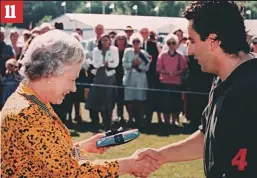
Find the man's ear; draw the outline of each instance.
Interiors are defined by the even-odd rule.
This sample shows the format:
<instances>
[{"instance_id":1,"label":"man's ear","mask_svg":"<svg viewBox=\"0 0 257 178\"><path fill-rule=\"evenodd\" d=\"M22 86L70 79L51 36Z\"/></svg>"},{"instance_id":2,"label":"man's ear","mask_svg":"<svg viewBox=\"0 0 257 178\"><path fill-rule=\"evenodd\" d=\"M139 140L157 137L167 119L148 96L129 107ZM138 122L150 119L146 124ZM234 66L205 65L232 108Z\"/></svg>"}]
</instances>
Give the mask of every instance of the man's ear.
<instances>
[{"instance_id":1,"label":"man's ear","mask_svg":"<svg viewBox=\"0 0 257 178\"><path fill-rule=\"evenodd\" d=\"M213 52L220 46L221 42L218 40L217 39L217 35L215 33L211 33L211 35L210 33L207 39L209 42L212 53Z\"/></svg>"}]
</instances>

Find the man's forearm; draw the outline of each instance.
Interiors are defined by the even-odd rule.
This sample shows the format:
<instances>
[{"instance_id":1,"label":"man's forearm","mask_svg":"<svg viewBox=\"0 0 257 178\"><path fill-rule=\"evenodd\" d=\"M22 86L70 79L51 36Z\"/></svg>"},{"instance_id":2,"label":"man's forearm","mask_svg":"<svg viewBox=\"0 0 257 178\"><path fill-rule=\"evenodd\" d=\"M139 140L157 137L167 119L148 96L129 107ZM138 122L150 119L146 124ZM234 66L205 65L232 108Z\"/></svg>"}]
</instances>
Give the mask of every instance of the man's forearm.
<instances>
[{"instance_id":1,"label":"man's forearm","mask_svg":"<svg viewBox=\"0 0 257 178\"><path fill-rule=\"evenodd\" d=\"M197 131L186 139L160 148L158 150L163 156L165 160L162 161L165 163L186 161L199 159L203 157L203 148L204 138L204 134L199 131Z\"/></svg>"}]
</instances>

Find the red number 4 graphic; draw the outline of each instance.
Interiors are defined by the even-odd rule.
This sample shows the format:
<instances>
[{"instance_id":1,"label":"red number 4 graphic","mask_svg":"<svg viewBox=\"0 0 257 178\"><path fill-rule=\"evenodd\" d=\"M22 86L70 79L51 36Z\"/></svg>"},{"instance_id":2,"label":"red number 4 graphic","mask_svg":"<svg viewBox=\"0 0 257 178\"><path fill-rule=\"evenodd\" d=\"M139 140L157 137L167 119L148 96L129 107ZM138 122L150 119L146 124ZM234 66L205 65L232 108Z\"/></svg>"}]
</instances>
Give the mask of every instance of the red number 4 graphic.
<instances>
[{"instance_id":1,"label":"red number 4 graphic","mask_svg":"<svg viewBox=\"0 0 257 178\"><path fill-rule=\"evenodd\" d=\"M247 150L245 147L244 149L240 149L239 151L233 159L232 162L232 166L238 166L238 170L240 171L244 171L244 170L247 165L246 158Z\"/></svg>"}]
</instances>

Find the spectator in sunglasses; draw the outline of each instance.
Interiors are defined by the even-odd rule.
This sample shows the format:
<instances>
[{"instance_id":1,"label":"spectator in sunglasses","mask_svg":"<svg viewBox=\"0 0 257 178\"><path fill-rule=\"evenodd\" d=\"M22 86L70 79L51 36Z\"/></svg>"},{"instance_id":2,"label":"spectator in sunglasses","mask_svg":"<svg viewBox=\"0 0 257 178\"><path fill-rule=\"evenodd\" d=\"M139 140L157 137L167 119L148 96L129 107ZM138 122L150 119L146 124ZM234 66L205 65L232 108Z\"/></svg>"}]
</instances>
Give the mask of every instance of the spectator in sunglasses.
<instances>
[{"instance_id":1,"label":"spectator in sunglasses","mask_svg":"<svg viewBox=\"0 0 257 178\"><path fill-rule=\"evenodd\" d=\"M173 33L173 34L177 36L178 40L178 44L177 51L181 52L183 55L188 56L188 52L187 52L188 50L187 45L183 42L184 40L184 36L183 36L184 34L182 30L178 28L179 29L175 29ZM164 43L164 47L163 45L162 51L167 51L169 47L165 44Z\"/></svg>"},{"instance_id":2,"label":"spectator in sunglasses","mask_svg":"<svg viewBox=\"0 0 257 178\"><path fill-rule=\"evenodd\" d=\"M125 87L125 96L124 98L127 103L127 107L129 115L130 118L135 117L137 127L141 127L141 121L143 120L144 112L144 103L146 100L146 92L148 92L144 89L148 88L146 73L149 69L150 61L148 56L150 55L144 50L140 48L143 42L143 38L142 37L139 33L136 33L131 36L130 40L133 47L131 48L127 48L124 53L123 59L123 63L124 73L123 83Z\"/></svg>"},{"instance_id":3,"label":"spectator in sunglasses","mask_svg":"<svg viewBox=\"0 0 257 178\"><path fill-rule=\"evenodd\" d=\"M123 31L126 33L128 41L129 39L130 41L130 38L134 32L133 28L131 26L127 26L125 30ZM133 44L130 44L130 48L131 46Z\"/></svg>"},{"instance_id":4,"label":"spectator in sunglasses","mask_svg":"<svg viewBox=\"0 0 257 178\"><path fill-rule=\"evenodd\" d=\"M177 52L179 41L177 36L173 34L171 34L166 37L166 43L168 47L168 51L160 54L157 63L157 71L160 75L159 77L161 85L160 86L161 89L166 90L176 91L180 89L182 84L181 77L182 73L184 72L187 67L187 61L184 55L183 55L179 52ZM162 95L160 104L162 105L161 108L163 108L162 113L163 111L165 122L166 124L170 124L170 115L172 112L172 124L176 126L180 125L179 124L179 115L182 110L182 105L183 105L181 93L177 92L163 92Z\"/></svg>"}]
</instances>

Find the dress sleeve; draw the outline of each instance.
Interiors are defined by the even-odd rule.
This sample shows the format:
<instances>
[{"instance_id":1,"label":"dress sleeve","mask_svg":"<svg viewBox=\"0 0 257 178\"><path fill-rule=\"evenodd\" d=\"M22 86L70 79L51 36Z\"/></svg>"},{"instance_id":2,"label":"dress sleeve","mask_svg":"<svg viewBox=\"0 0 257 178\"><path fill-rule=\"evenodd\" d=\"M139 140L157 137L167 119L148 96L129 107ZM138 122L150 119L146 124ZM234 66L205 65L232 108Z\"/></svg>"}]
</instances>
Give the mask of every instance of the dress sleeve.
<instances>
[{"instance_id":1,"label":"dress sleeve","mask_svg":"<svg viewBox=\"0 0 257 178\"><path fill-rule=\"evenodd\" d=\"M125 49L124 54L122 61L122 64L124 69L127 70L131 69L133 64L132 62L133 61L129 59L129 53L130 53L128 49Z\"/></svg>"},{"instance_id":2,"label":"dress sleeve","mask_svg":"<svg viewBox=\"0 0 257 178\"><path fill-rule=\"evenodd\" d=\"M34 153L34 157L37 157L44 165L49 171L50 177L71 177L69 178L78 177L82 178L84 177L91 178L96 178L107 177L114 178L118 177L118 172L119 166L117 161L110 161L108 162L100 161L96 163L87 160L84 164L80 165L78 161L72 156L72 146L66 143L65 136L58 130L56 130L56 126L52 125L46 125L42 127L33 127L21 128L18 134L21 134L21 138L20 143L24 146L26 150L30 150Z\"/></svg>"}]
</instances>

